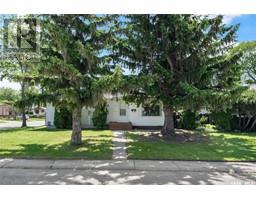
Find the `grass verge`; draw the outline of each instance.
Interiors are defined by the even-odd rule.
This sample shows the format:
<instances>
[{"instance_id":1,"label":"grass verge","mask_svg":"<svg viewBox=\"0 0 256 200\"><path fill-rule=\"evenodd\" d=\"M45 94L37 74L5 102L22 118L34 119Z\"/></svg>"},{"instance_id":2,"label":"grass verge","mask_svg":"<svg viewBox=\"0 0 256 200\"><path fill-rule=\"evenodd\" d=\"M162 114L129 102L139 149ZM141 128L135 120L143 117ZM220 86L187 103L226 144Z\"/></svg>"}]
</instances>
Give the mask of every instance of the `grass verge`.
<instances>
[{"instance_id":1,"label":"grass verge","mask_svg":"<svg viewBox=\"0 0 256 200\"><path fill-rule=\"evenodd\" d=\"M200 131L196 131L191 133L195 138L200 138L195 140L184 142L167 140L160 137L152 137L152 133L147 134L139 132L131 133L133 132L128 132L125 134L128 141L128 157L131 159L159 159L182 160L195 160L218 161L256 161L256 134L250 133L227 133L212 131L214 132Z\"/></svg>"},{"instance_id":2,"label":"grass verge","mask_svg":"<svg viewBox=\"0 0 256 200\"><path fill-rule=\"evenodd\" d=\"M76 159L80 158L85 159L112 159L112 139L113 135L111 131L99 131L87 130L82 132L83 138L83 144L79 146L74 146L70 145L71 130L51 130L44 127L37 128L21 128L4 130L0 130L0 157L32 158L59 158Z\"/></svg>"}]
</instances>

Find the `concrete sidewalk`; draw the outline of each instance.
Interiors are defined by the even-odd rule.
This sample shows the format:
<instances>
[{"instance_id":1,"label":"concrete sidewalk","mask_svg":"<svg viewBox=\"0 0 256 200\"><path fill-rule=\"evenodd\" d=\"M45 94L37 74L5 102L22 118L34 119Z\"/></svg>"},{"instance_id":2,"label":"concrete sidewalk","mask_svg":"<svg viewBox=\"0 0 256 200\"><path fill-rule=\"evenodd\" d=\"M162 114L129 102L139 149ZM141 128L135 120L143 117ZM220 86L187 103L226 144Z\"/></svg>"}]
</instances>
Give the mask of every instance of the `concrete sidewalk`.
<instances>
[{"instance_id":1,"label":"concrete sidewalk","mask_svg":"<svg viewBox=\"0 0 256 200\"><path fill-rule=\"evenodd\" d=\"M126 143L127 141L124 135L124 132L122 131L114 131L113 134L114 134L113 143L113 157L112 155L113 160L127 160L128 156L126 150Z\"/></svg>"},{"instance_id":2,"label":"concrete sidewalk","mask_svg":"<svg viewBox=\"0 0 256 200\"><path fill-rule=\"evenodd\" d=\"M197 172L217 172L250 173L256 173L256 162L217 162L195 161L163 161L141 160L46 160L24 159L16 159L6 158L4 159L0 159L0 168L4 168L6 169L10 168L17 169L62 169L85 170L130 170L162 171Z\"/></svg>"}]
</instances>

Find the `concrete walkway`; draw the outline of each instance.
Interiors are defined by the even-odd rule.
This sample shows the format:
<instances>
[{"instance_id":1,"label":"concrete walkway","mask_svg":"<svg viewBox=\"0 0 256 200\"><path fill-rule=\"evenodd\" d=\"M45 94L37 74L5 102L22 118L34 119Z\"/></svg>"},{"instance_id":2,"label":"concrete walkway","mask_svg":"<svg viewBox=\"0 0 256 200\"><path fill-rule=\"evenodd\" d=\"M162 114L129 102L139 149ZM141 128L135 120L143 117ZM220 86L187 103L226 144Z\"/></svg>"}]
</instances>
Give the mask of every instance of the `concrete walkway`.
<instances>
[{"instance_id":1,"label":"concrete walkway","mask_svg":"<svg viewBox=\"0 0 256 200\"><path fill-rule=\"evenodd\" d=\"M256 185L256 163L250 162L207 162L185 161L162 161L140 160L66 160L38 160L16 159L0 159L0 184L69 184L152 184L236 184L245 184Z\"/></svg>"},{"instance_id":2,"label":"concrete walkway","mask_svg":"<svg viewBox=\"0 0 256 200\"><path fill-rule=\"evenodd\" d=\"M196 161L167 161L145 160L60 160L26 159L19 159L5 158L0 160L0 168L8 168L31 169L71 169L82 170L95 169L118 170L138 170L161 171L173 171L212 172L218 171L219 172L224 172L247 173L256 173L256 162L218 162Z\"/></svg>"},{"instance_id":3,"label":"concrete walkway","mask_svg":"<svg viewBox=\"0 0 256 200\"><path fill-rule=\"evenodd\" d=\"M112 133L114 134L113 142L113 157L111 157L115 160L126 160L128 156L127 157L126 146L126 138L124 136L124 132L122 131L116 131Z\"/></svg>"}]
</instances>

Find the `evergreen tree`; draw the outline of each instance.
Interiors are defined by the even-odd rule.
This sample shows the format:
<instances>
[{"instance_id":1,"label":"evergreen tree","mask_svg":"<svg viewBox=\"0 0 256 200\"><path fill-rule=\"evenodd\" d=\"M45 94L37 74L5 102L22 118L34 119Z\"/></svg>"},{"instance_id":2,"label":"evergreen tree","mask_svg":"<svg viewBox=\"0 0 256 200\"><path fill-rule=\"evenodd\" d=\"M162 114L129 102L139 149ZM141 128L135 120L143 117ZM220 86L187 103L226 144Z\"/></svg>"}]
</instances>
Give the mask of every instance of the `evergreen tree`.
<instances>
[{"instance_id":1,"label":"evergreen tree","mask_svg":"<svg viewBox=\"0 0 256 200\"><path fill-rule=\"evenodd\" d=\"M239 64L243 70L244 73L242 79L247 83L252 84L256 84L256 41L252 41L248 42L243 42L241 43L233 49L232 48L232 53L234 54L238 53L242 53L242 55L240 59L239 60Z\"/></svg>"},{"instance_id":2,"label":"evergreen tree","mask_svg":"<svg viewBox=\"0 0 256 200\"><path fill-rule=\"evenodd\" d=\"M229 26L222 23L223 16L212 17L199 15L128 15L123 17L124 28L121 40L114 49L116 53L120 55L120 59L124 67L129 68L134 74L127 77L129 85L127 91L126 100L142 104L149 100L153 104L160 101L163 105L163 110L165 119L161 134L171 136L175 135L173 115L175 110L180 108L193 110L202 107L200 106L208 107L212 106L217 109L221 109L231 103L231 96L236 90L240 78L238 74L236 63L240 55L226 54L233 46L235 42L238 25Z\"/></svg>"},{"instance_id":3,"label":"evergreen tree","mask_svg":"<svg viewBox=\"0 0 256 200\"><path fill-rule=\"evenodd\" d=\"M110 58L110 51L111 43L114 41L112 32L115 26L115 22L114 17L107 16L87 15L46 15L42 17L43 51L42 65L38 75L41 76L41 83L46 94L51 97L51 101L57 106L64 106L72 112L72 129L71 144L82 144L81 125L81 115L82 107L87 106L93 106L98 102L103 99L104 92L111 90L113 85L118 81L122 71L118 68L114 69L114 65Z\"/></svg>"}]
</instances>

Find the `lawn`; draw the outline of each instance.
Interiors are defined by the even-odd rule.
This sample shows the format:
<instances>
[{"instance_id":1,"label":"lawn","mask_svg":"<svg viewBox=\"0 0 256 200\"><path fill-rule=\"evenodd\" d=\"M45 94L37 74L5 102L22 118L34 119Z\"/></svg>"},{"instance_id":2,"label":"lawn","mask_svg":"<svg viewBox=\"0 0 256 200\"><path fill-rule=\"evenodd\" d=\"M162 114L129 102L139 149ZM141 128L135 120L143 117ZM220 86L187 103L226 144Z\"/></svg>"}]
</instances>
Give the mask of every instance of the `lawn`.
<instances>
[{"instance_id":1,"label":"lawn","mask_svg":"<svg viewBox=\"0 0 256 200\"><path fill-rule=\"evenodd\" d=\"M27 120L28 122L33 121L45 121L45 118L43 117L31 117Z\"/></svg>"},{"instance_id":2,"label":"lawn","mask_svg":"<svg viewBox=\"0 0 256 200\"><path fill-rule=\"evenodd\" d=\"M131 159L159 159L182 160L191 160L234 161L256 161L256 133L230 133L216 132L196 131L192 133L199 138L204 138L197 141L182 142L172 141L170 140L168 141L161 138L160 137L152 139L151 134L134 133L128 132L126 133L126 137L129 141L128 145L128 157Z\"/></svg>"},{"instance_id":3,"label":"lawn","mask_svg":"<svg viewBox=\"0 0 256 200\"><path fill-rule=\"evenodd\" d=\"M0 130L0 157L8 157L31 158L66 158L70 159L74 158L91 159L112 159L112 137L113 135L111 131L99 131L87 130L82 132L83 136L83 145L79 146L74 146L70 145L71 130L53 130L42 127L37 128L21 128L4 130Z\"/></svg>"},{"instance_id":4,"label":"lawn","mask_svg":"<svg viewBox=\"0 0 256 200\"><path fill-rule=\"evenodd\" d=\"M7 119L5 118L0 117L0 123L5 123Z\"/></svg>"}]
</instances>

